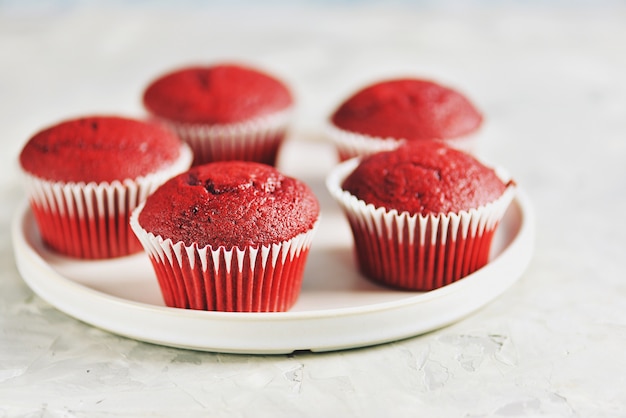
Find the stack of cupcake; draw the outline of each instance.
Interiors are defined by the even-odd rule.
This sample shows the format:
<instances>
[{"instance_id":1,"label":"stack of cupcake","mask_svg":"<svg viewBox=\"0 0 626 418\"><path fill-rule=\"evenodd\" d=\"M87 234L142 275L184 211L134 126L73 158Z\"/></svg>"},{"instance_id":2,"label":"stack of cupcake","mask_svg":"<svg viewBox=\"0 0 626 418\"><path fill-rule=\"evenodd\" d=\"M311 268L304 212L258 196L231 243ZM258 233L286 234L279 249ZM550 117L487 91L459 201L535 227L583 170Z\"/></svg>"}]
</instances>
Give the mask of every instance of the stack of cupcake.
<instances>
[{"instance_id":1,"label":"stack of cupcake","mask_svg":"<svg viewBox=\"0 0 626 418\"><path fill-rule=\"evenodd\" d=\"M277 78L251 67L233 64L185 67L165 74L147 85L143 97L147 121L117 116L88 116L65 121L35 134L23 148L20 159L33 212L44 244L59 254L82 259L103 259L130 255L144 250L151 262L166 306L187 309L248 312L287 311L299 296L307 256L320 220L320 205L308 185L274 168L288 129L294 101L288 87ZM329 119L329 133L341 161L326 178L329 191L341 206L353 231L357 264L364 277L391 287L420 291L431 290L461 279L487 263L493 235L513 196L515 184L465 152L474 148L483 121L480 112L460 93L427 80L401 79L380 82L362 89L339 106Z\"/></svg>"},{"instance_id":2,"label":"stack of cupcake","mask_svg":"<svg viewBox=\"0 0 626 418\"><path fill-rule=\"evenodd\" d=\"M145 250L151 259L166 306L181 308L230 311L285 311L294 304L299 294L306 259L319 216L319 204L311 190L302 182L284 175L273 167L285 137L293 106L293 98L287 86L276 78L254 68L232 64L182 68L162 76L146 86L143 101L149 116L147 121L117 116L87 116L61 122L34 135L23 148L20 158L31 206L44 244L60 255L82 259L104 259L129 255Z\"/></svg>"},{"instance_id":3,"label":"stack of cupcake","mask_svg":"<svg viewBox=\"0 0 626 418\"><path fill-rule=\"evenodd\" d=\"M327 187L346 215L353 233L358 267L365 276L379 283L402 289L426 291L436 289L465 277L487 263L494 233L513 198L515 185L513 181L487 167L470 154L477 149L483 119L481 114L465 96L455 90L427 80L403 78L383 81L365 87L344 101L329 118L329 136L335 145L341 162L328 177Z\"/></svg>"}]
</instances>

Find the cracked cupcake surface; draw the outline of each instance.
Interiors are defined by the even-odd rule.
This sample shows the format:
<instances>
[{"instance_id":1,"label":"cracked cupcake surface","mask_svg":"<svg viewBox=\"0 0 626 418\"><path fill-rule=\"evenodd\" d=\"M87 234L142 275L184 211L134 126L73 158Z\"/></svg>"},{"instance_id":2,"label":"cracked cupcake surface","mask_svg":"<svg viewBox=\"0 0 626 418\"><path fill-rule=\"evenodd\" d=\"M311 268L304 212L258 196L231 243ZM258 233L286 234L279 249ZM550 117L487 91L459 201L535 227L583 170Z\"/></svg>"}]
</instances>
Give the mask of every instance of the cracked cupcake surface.
<instances>
[{"instance_id":1,"label":"cracked cupcake surface","mask_svg":"<svg viewBox=\"0 0 626 418\"><path fill-rule=\"evenodd\" d=\"M315 196L306 184L296 179L284 175L272 167L254 162L231 161L227 162L216 162L196 167L170 180L149 197L138 219L144 229L174 242L182 241L187 247L196 244L201 248L210 244L213 248L221 246L225 248L268 245L288 240L311 229L319 216L319 204Z\"/></svg>"},{"instance_id":2,"label":"cracked cupcake surface","mask_svg":"<svg viewBox=\"0 0 626 418\"><path fill-rule=\"evenodd\" d=\"M21 152L20 163L25 171L41 178L52 181L75 182L109 182L116 180L132 179L152 173L172 164L179 158L181 151L181 141L171 132L158 124L122 117L97 115L65 121L41 131L31 138Z\"/></svg>"},{"instance_id":3,"label":"cracked cupcake surface","mask_svg":"<svg viewBox=\"0 0 626 418\"><path fill-rule=\"evenodd\" d=\"M332 123L343 130L380 138L404 139L409 141L429 139L444 139L455 138L470 134L478 129L482 123L482 115L464 95L452 89L427 80L406 78L382 81L360 90L341 104L331 117Z\"/></svg>"},{"instance_id":4,"label":"cracked cupcake surface","mask_svg":"<svg viewBox=\"0 0 626 418\"><path fill-rule=\"evenodd\" d=\"M259 117L283 110L293 105L293 98L288 88L278 79L257 69L235 64L221 64L210 66L197 66L179 69L164 75L151 83L144 93L143 100L147 109L155 115L175 121L190 123L230 124Z\"/></svg>"},{"instance_id":5,"label":"cracked cupcake surface","mask_svg":"<svg viewBox=\"0 0 626 418\"><path fill-rule=\"evenodd\" d=\"M483 165L470 155L438 143L418 144L409 143L394 151L380 153L365 157L361 163L344 181L342 185L343 189L360 199L377 207L383 207L389 210L395 209L399 212L405 211L412 214L449 213L478 207L494 201L503 194L507 186L496 174L494 170Z\"/></svg>"}]
</instances>

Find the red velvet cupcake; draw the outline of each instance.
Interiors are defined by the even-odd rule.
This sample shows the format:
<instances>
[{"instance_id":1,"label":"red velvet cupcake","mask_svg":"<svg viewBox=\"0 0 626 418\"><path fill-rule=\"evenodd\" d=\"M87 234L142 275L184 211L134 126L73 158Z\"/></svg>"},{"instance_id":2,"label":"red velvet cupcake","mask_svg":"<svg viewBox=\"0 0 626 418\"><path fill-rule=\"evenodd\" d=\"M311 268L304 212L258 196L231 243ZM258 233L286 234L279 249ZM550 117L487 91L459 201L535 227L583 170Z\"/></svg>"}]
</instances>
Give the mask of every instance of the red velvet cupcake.
<instances>
[{"instance_id":1,"label":"red velvet cupcake","mask_svg":"<svg viewBox=\"0 0 626 418\"><path fill-rule=\"evenodd\" d=\"M24 147L20 155L20 163L25 176L30 203L44 243L61 254L79 258L94 259L117 257L140 251L141 246L129 228L129 216L133 209L140 203L159 185L169 178L189 168L192 158L191 151L173 133L161 126L136 120L112 116L92 116L63 122L43 130L32 137Z\"/></svg>"},{"instance_id":2,"label":"red velvet cupcake","mask_svg":"<svg viewBox=\"0 0 626 418\"><path fill-rule=\"evenodd\" d=\"M163 75L151 83L144 92L143 103L150 114L171 126L192 148L195 156L194 165L215 161L232 160L256 161L275 166L280 147L285 137L294 102L291 92L283 82L274 77L256 69L233 64L188 67Z\"/></svg>"},{"instance_id":3,"label":"red velvet cupcake","mask_svg":"<svg viewBox=\"0 0 626 418\"><path fill-rule=\"evenodd\" d=\"M165 183L134 212L130 224L150 256L166 306L201 310L253 312L286 311L295 303L299 294L304 268L319 215L319 205L315 196L304 183L284 175L271 166L254 162L229 161L211 163L195 167Z\"/></svg>"},{"instance_id":4,"label":"red velvet cupcake","mask_svg":"<svg viewBox=\"0 0 626 418\"><path fill-rule=\"evenodd\" d=\"M483 121L482 115L468 99L460 93L452 89L427 80L407 78L382 81L366 87L357 92L341 104L329 118L329 134L336 146L341 160L396 148L402 143L429 140L442 141L453 147L470 152L476 148L476 138Z\"/></svg>"},{"instance_id":5,"label":"red velvet cupcake","mask_svg":"<svg viewBox=\"0 0 626 418\"><path fill-rule=\"evenodd\" d=\"M503 179L490 169L468 154L436 142L420 141L406 144L392 151L382 152L359 159L352 159L341 164L328 176L327 185L332 195L339 202L349 221L353 232L358 264L363 274L375 281L397 288L426 291L444 286L460 279L477 270L488 262L493 235L514 195L515 187L512 181Z\"/></svg>"}]
</instances>

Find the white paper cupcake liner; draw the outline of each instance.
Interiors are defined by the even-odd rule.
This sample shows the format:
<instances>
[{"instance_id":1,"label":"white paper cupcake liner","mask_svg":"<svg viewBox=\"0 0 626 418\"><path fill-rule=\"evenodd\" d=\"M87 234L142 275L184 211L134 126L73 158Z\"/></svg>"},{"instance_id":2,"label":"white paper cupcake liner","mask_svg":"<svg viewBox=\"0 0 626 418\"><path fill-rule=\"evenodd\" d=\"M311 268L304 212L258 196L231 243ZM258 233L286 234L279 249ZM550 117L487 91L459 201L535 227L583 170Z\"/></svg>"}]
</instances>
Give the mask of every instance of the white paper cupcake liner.
<instances>
[{"instance_id":1,"label":"white paper cupcake liner","mask_svg":"<svg viewBox=\"0 0 626 418\"><path fill-rule=\"evenodd\" d=\"M25 184L30 203L43 241L54 250L62 254L77 258L96 259L118 257L140 251L141 247L129 227L129 218L132 211L152 193L157 187L170 178L188 169L192 160L192 153L188 145L182 145L180 156L173 164L154 173L134 179L101 183L67 182L57 182L49 181L25 172Z\"/></svg>"},{"instance_id":2,"label":"white paper cupcake liner","mask_svg":"<svg viewBox=\"0 0 626 418\"><path fill-rule=\"evenodd\" d=\"M255 161L274 166L281 145L285 138L288 126L292 116L292 109L274 113L274 114L240 123L215 125L183 123L162 119L164 123L174 130L181 139L190 145L194 153L194 166L214 161L235 160Z\"/></svg>"},{"instance_id":3,"label":"white paper cupcake liner","mask_svg":"<svg viewBox=\"0 0 626 418\"><path fill-rule=\"evenodd\" d=\"M164 239L145 230L138 222L138 217L144 205L140 205L131 216L131 227L143 246L151 261L166 305L172 307L201 310L236 312L278 312L287 311L296 301L300 292L303 274L310 247L319 221L315 223L312 229L289 240L266 246L227 249L222 246L215 248L211 246L200 247L196 244L189 246L180 241L175 243L170 239Z\"/></svg>"},{"instance_id":4,"label":"white paper cupcake liner","mask_svg":"<svg viewBox=\"0 0 626 418\"><path fill-rule=\"evenodd\" d=\"M488 263L493 235L515 194L515 187L510 185L499 199L484 206L457 213L420 215L373 207L341 188L342 181L358 166L359 159L352 159L338 165L327 177L327 188L343 210L350 224L353 233L357 262L362 273L373 280L393 287L412 290L431 290L457 281Z\"/></svg>"},{"instance_id":5,"label":"white paper cupcake liner","mask_svg":"<svg viewBox=\"0 0 626 418\"><path fill-rule=\"evenodd\" d=\"M387 138L376 137L357 133L344 130L337 127L331 123L327 123L326 129L327 135L335 146L337 150L340 161L345 161L352 158L364 156L379 152L393 150L407 141L403 139ZM476 154L480 137L480 131L470 135L444 140L435 140L446 144L449 146L471 154Z\"/></svg>"}]
</instances>

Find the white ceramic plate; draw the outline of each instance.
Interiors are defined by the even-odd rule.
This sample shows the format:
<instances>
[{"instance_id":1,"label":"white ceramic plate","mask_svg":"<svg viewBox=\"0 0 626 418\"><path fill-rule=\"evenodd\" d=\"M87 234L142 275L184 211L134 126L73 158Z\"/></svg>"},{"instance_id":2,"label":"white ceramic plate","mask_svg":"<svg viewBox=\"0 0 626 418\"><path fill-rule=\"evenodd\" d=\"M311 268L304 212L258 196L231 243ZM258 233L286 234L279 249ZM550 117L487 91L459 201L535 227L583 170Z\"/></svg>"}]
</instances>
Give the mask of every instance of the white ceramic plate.
<instances>
[{"instance_id":1,"label":"white ceramic plate","mask_svg":"<svg viewBox=\"0 0 626 418\"><path fill-rule=\"evenodd\" d=\"M357 273L352 252L352 237L347 221L325 187L325 175L333 166L335 150L332 146L314 141L293 141L286 144L280 166L282 171L306 181L320 199L322 218L310 252L300 297L295 306L287 313L233 313L194 311L165 307L149 260L144 254L104 261L83 261L60 256L50 251L42 244L33 216L25 203L16 215L12 227L15 257L21 275L34 292L58 309L82 321L117 334L143 341L170 346L209 351L241 353L288 353L298 350L327 351L367 346L419 335L459 320L496 298L521 276L531 257L534 231L530 204L520 188L496 234L491 261L487 266L460 281L431 292L412 292L393 290L373 284Z\"/></svg>"},{"instance_id":2,"label":"white ceramic plate","mask_svg":"<svg viewBox=\"0 0 626 418\"><path fill-rule=\"evenodd\" d=\"M17 266L26 283L41 297L60 310L78 319L111 332L139 340L163 345L208 351L242 353L288 353L298 350L325 351L367 346L411 337L445 326L461 319L496 298L521 276L531 257L533 242L533 220L528 198L520 189L499 228L493 248L493 257L488 265L460 281L430 292L411 292L392 290L375 285L360 276L355 270L349 229L340 212L327 204L323 214L323 221L311 251L300 299L289 313L228 313L184 310L164 307L148 258L143 254L106 261L80 261L56 255L42 245L32 214L25 203L14 219L12 230Z\"/></svg>"}]
</instances>

